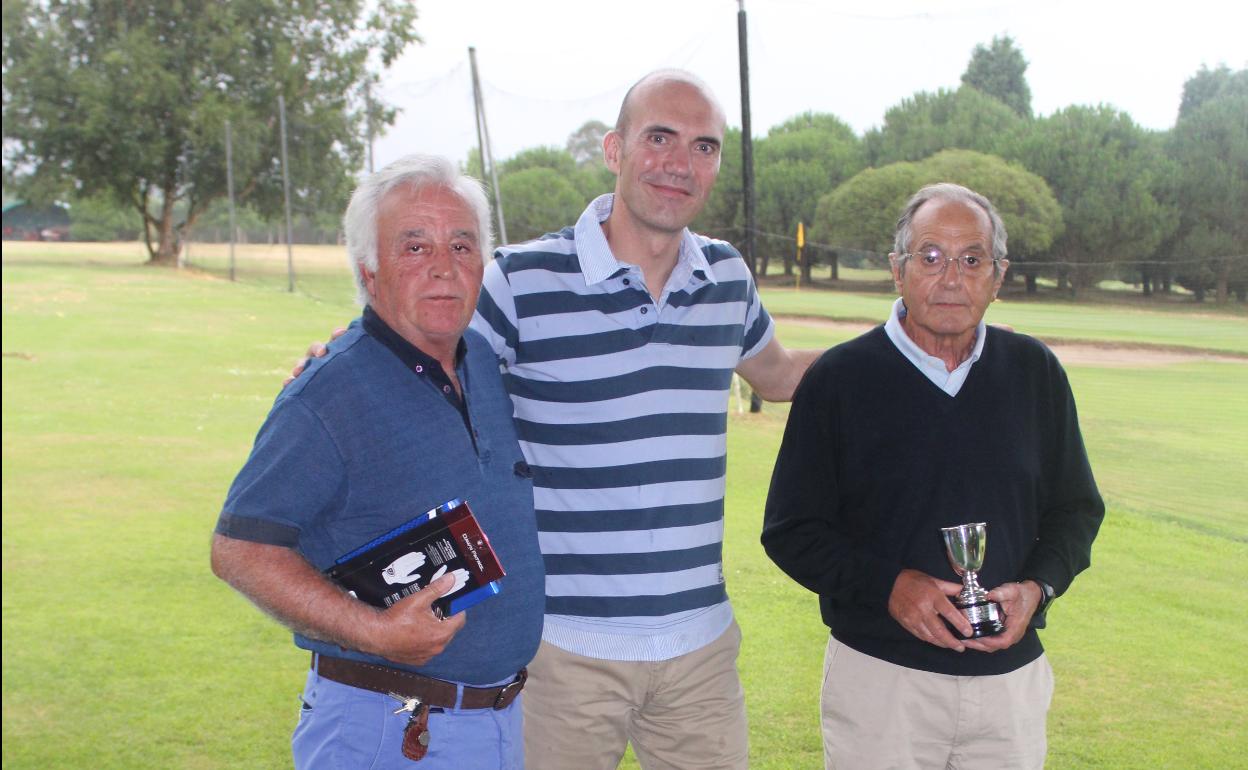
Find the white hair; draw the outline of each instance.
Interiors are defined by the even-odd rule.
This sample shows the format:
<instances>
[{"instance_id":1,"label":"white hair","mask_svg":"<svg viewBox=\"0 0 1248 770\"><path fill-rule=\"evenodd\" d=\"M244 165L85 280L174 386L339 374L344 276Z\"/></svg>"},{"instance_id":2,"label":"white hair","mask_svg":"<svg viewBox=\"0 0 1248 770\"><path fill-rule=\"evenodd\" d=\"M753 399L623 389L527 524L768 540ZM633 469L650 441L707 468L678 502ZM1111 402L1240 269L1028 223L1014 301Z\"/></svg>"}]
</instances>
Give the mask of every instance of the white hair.
<instances>
[{"instance_id":1,"label":"white hair","mask_svg":"<svg viewBox=\"0 0 1248 770\"><path fill-rule=\"evenodd\" d=\"M353 194L343 218L346 247L357 289L357 303L363 306L368 304L369 296L365 287L362 269L377 272L379 259L377 229L378 210L383 199L398 186L410 186L414 191L430 187L443 187L455 194L473 211L478 222L478 237L483 260L488 260L493 250L489 203L481 184L477 179L460 173L452 163L444 157L424 154L411 154L401 158L363 179Z\"/></svg>"}]
</instances>

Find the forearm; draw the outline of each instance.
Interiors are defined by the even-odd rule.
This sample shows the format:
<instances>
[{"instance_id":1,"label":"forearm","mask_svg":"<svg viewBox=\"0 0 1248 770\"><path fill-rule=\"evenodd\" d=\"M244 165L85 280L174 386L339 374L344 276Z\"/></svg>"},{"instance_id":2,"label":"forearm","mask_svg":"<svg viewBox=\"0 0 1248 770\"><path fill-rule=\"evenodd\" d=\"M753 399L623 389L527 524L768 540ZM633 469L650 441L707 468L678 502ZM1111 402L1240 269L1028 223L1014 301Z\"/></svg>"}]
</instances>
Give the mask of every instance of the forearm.
<instances>
[{"instance_id":1,"label":"forearm","mask_svg":"<svg viewBox=\"0 0 1248 770\"><path fill-rule=\"evenodd\" d=\"M1077 575L1090 565L1092 543L1097 533L1104 514L1104 507L1098 494L1077 500L1069 501L1042 514L1040 530L1036 541L1018 577L1040 579L1051 585L1059 595L1067 589Z\"/></svg>"},{"instance_id":2,"label":"forearm","mask_svg":"<svg viewBox=\"0 0 1248 770\"><path fill-rule=\"evenodd\" d=\"M791 350L785 349L789 363L783 368L784 376L782 381L772 387L768 393L760 395L766 400L776 402L791 401L798 385L809 368L825 351L821 349L803 349Z\"/></svg>"},{"instance_id":3,"label":"forearm","mask_svg":"<svg viewBox=\"0 0 1248 770\"><path fill-rule=\"evenodd\" d=\"M823 354L825 350L807 349L791 350L784 347L774 338L759 354L738 364L737 371L760 397L768 401L779 402L791 401L798 385L813 362Z\"/></svg>"},{"instance_id":4,"label":"forearm","mask_svg":"<svg viewBox=\"0 0 1248 770\"><path fill-rule=\"evenodd\" d=\"M249 599L267 614L300 635L376 655L370 638L380 616L380 611L348 595L292 549L237 539L215 534L212 547L212 567L215 574Z\"/></svg>"}]
</instances>

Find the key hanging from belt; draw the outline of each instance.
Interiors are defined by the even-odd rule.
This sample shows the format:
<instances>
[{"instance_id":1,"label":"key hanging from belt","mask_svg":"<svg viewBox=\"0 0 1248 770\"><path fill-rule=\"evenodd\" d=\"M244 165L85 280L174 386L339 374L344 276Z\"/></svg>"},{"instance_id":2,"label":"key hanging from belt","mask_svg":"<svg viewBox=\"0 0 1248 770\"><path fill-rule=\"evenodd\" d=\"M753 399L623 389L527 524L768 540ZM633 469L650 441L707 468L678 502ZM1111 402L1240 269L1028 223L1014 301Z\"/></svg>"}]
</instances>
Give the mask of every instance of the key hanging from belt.
<instances>
[{"instance_id":1,"label":"key hanging from belt","mask_svg":"<svg viewBox=\"0 0 1248 770\"><path fill-rule=\"evenodd\" d=\"M419 761L426 755L431 737L428 727L429 715L429 707L418 698L414 697L410 698L394 693L388 695L401 703L400 707L394 710L393 714L397 715L408 711L411 715L404 728L402 746L402 752L405 757L413 761Z\"/></svg>"}]
</instances>

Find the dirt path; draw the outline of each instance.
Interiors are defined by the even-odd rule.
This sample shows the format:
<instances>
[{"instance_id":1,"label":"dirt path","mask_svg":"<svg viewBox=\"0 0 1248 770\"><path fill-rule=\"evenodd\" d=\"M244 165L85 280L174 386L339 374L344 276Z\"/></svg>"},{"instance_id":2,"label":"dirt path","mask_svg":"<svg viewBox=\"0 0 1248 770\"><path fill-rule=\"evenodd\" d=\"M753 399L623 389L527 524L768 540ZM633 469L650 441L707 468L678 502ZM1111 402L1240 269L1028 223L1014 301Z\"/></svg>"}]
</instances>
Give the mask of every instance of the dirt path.
<instances>
[{"instance_id":1,"label":"dirt path","mask_svg":"<svg viewBox=\"0 0 1248 770\"><path fill-rule=\"evenodd\" d=\"M1109 342L1100 343L1078 342L1041 338L1065 365L1086 365L1129 368L1170 365L1200 361L1210 361L1248 365L1248 356L1242 357L1205 351ZM835 329L860 333L872 328L873 324L798 316L775 315L778 324L811 328Z\"/></svg>"}]
</instances>

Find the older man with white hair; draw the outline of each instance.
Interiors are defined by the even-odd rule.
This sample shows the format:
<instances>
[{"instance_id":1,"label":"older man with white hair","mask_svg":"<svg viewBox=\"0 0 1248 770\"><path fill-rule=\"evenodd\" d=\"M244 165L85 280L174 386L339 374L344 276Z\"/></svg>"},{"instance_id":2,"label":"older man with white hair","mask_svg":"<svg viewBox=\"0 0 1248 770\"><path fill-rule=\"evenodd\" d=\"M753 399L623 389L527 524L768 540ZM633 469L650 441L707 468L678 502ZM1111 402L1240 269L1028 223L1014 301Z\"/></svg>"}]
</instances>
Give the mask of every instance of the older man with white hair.
<instances>
[{"instance_id":1,"label":"older man with white hair","mask_svg":"<svg viewBox=\"0 0 1248 770\"><path fill-rule=\"evenodd\" d=\"M412 155L363 180L343 219L363 310L362 319L279 395L225 501L211 549L215 573L295 632L295 644L313 654L293 743L295 767L409 767L497 770L523 767L522 714L518 698L542 628L544 575L534 519L531 475L517 442L511 406L489 344L467 327L474 312L490 242L488 205L479 184L439 157ZM322 573L344 555L454 497L468 500L507 572L501 594L445 619L431 611L433 601L460 586L449 574L382 611L354 598Z\"/></svg>"},{"instance_id":2,"label":"older man with white hair","mask_svg":"<svg viewBox=\"0 0 1248 770\"><path fill-rule=\"evenodd\" d=\"M927 186L910 198L898 222L891 262L899 298L887 323L829 351L811 367L796 394L767 499L762 541L771 559L796 581L819 595L822 618L831 631L825 657L822 696L823 731L827 768L1042 768L1046 752L1045 725L1054 679L1038 635L1048 606L1090 562L1090 550L1105 511L1082 442L1073 396L1065 373L1049 349L1033 338L985 325L983 318L1008 269L1005 227L990 201L969 189L949 183ZM952 601L962 590L942 539L942 528L983 522L990 534L979 577L1004 614L1003 624L981 600L973 623Z\"/></svg>"}]
</instances>

